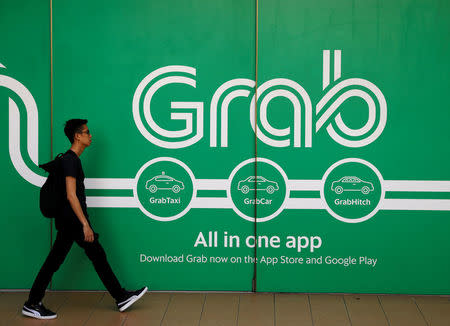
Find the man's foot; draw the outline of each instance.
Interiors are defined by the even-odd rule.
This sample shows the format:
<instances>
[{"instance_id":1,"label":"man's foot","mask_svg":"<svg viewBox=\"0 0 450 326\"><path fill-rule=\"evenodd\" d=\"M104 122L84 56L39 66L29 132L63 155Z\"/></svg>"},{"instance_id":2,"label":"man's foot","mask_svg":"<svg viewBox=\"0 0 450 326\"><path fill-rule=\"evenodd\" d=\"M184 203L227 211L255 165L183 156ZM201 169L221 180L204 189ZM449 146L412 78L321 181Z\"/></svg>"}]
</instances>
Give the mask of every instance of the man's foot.
<instances>
[{"instance_id":1,"label":"man's foot","mask_svg":"<svg viewBox=\"0 0 450 326\"><path fill-rule=\"evenodd\" d=\"M38 319L53 319L57 317L57 314L46 308L41 302L37 304L31 304L27 301L24 305L22 310L22 314L26 316Z\"/></svg>"},{"instance_id":2,"label":"man's foot","mask_svg":"<svg viewBox=\"0 0 450 326\"><path fill-rule=\"evenodd\" d=\"M149 288L145 287L135 291L127 291L125 296L123 300L119 301L116 301L119 311L122 312L126 310L128 308L138 300L147 292L148 289Z\"/></svg>"}]
</instances>

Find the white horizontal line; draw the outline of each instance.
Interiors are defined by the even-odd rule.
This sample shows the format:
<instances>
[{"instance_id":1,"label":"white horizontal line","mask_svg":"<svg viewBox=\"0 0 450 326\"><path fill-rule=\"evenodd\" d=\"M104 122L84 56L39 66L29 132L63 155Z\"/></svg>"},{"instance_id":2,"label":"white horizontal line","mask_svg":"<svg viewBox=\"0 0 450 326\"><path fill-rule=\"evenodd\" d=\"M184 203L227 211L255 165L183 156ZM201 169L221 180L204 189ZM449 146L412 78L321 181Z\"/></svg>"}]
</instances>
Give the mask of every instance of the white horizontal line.
<instances>
[{"instance_id":1,"label":"white horizontal line","mask_svg":"<svg viewBox=\"0 0 450 326\"><path fill-rule=\"evenodd\" d=\"M450 192L450 181L432 181L410 180L384 180L383 185L385 191L418 192ZM124 190L133 189L135 183L135 179L125 178L89 178L85 179L85 189L122 189ZM288 180L287 184L287 188L292 191L320 191L322 186L322 180L299 180ZM194 180L197 190L227 190L229 185L228 179L197 179Z\"/></svg>"},{"instance_id":2,"label":"white horizontal line","mask_svg":"<svg viewBox=\"0 0 450 326\"><path fill-rule=\"evenodd\" d=\"M429 211L450 211L450 200L434 199L384 199L381 205L380 209L387 210L412 210L416 211L418 210Z\"/></svg>"},{"instance_id":3,"label":"white horizontal line","mask_svg":"<svg viewBox=\"0 0 450 326\"><path fill-rule=\"evenodd\" d=\"M386 191L394 191L415 192L450 192L450 181L428 181L406 180L385 180L383 185Z\"/></svg>"},{"instance_id":4,"label":"white horizontal line","mask_svg":"<svg viewBox=\"0 0 450 326\"><path fill-rule=\"evenodd\" d=\"M135 181L135 179L121 178L86 178L85 181L85 185L86 189L133 189Z\"/></svg>"},{"instance_id":5,"label":"white horizontal line","mask_svg":"<svg viewBox=\"0 0 450 326\"><path fill-rule=\"evenodd\" d=\"M320 191L321 187L322 187L321 180L288 180L287 185L288 189L292 190L293 191L299 191L303 190L308 191Z\"/></svg>"},{"instance_id":6,"label":"white horizontal line","mask_svg":"<svg viewBox=\"0 0 450 326\"><path fill-rule=\"evenodd\" d=\"M319 198L289 198L286 204L285 209L325 209L325 205L321 199Z\"/></svg>"},{"instance_id":7,"label":"white horizontal line","mask_svg":"<svg viewBox=\"0 0 450 326\"><path fill-rule=\"evenodd\" d=\"M115 197L93 196L88 196L86 199L87 206L90 207L111 207L118 208L122 207L123 208L131 208L138 207L138 205L134 197Z\"/></svg>"},{"instance_id":8,"label":"white horizontal line","mask_svg":"<svg viewBox=\"0 0 450 326\"><path fill-rule=\"evenodd\" d=\"M226 190L228 186L228 179L196 179L194 181L197 188L197 190Z\"/></svg>"},{"instance_id":9,"label":"white horizontal line","mask_svg":"<svg viewBox=\"0 0 450 326\"><path fill-rule=\"evenodd\" d=\"M193 208L212 208L227 209L232 208L232 203L230 202L232 201L227 198L219 198L205 197L201 197L199 198L195 198L192 203L191 206Z\"/></svg>"},{"instance_id":10,"label":"white horizontal line","mask_svg":"<svg viewBox=\"0 0 450 326\"><path fill-rule=\"evenodd\" d=\"M380 208L382 210L388 210L441 211L450 211L450 200L434 199L384 199ZM134 197L112 197L90 196L86 198L88 207L101 207L130 208L139 207ZM201 197L194 199L191 205L191 208L218 209L229 209L233 207L230 199L226 198ZM284 209L325 209L325 203L319 198L289 198Z\"/></svg>"}]
</instances>

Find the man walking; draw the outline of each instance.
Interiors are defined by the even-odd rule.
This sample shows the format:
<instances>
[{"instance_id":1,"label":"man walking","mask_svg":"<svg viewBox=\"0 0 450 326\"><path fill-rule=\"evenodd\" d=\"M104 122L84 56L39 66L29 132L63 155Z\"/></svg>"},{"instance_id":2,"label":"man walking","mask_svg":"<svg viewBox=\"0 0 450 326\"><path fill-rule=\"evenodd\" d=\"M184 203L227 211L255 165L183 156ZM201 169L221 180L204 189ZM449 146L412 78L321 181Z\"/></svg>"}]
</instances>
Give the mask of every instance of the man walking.
<instances>
[{"instance_id":1,"label":"man walking","mask_svg":"<svg viewBox=\"0 0 450 326\"><path fill-rule=\"evenodd\" d=\"M90 260L104 285L116 302L119 311L124 311L145 294L147 286L136 291L127 291L121 286L108 262L103 248L98 240L98 234L93 231L88 217L84 181L84 174L81 163L80 157L83 152L92 142L92 136L87 126L87 120L81 119L71 119L66 122L64 131L72 145L68 151L63 155L61 163L65 181L65 188L66 198L63 203L59 214L55 218L55 224L58 231L53 247L38 274L30 291L28 300L24 304L22 311L23 315L40 319L52 319L58 317L55 313L46 308L41 301L45 295L45 291L53 275L57 271L75 242L83 249Z\"/></svg>"}]
</instances>

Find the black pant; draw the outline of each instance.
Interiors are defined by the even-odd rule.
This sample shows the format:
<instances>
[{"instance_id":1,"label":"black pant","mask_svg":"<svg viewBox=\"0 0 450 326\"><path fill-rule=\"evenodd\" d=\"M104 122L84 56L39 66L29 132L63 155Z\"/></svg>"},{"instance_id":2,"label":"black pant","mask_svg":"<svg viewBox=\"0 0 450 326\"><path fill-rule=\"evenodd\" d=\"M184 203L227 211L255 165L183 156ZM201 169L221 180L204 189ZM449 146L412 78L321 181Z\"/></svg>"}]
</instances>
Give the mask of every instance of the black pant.
<instances>
[{"instance_id":1,"label":"black pant","mask_svg":"<svg viewBox=\"0 0 450 326\"><path fill-rule=\"evenodd\" d=\"M29 298L29 303L37 303L41 301L45 294L45 290L50 282L53 275L64 261L74 242L84 249L85 253L92 262L96 271L104 285L114 299L119 300L123 298L125 290L121 286L110 266L107 260L105 252L98 240L98 234L95 234L95 240L91 243L85 242L83 238L79 236L75 236L68 232L58 231L53 247L38 274L30 291Z\"/></svg>"}]
</instances>

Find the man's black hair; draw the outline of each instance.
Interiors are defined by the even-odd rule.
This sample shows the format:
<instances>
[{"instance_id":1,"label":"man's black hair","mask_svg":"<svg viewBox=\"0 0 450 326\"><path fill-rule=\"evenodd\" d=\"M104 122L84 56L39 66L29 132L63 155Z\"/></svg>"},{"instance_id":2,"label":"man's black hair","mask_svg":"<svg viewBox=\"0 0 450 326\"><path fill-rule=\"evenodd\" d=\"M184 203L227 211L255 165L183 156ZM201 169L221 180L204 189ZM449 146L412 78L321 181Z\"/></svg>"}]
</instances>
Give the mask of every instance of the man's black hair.
<instances>
[{"instance_id":1,"label":"man's black hair","mask_svg":"<svg viewBox=\"0 0 450 326\"><path fill-rule=\"evenodd\" d=\"M68 139L69 139L70 143L74 143L74 137L76 133L81 133L82 131L82 126L86 124L87 124L88 120L86 119L71 119L65 122L64 132Z\"/></svg>"}]
</instances>

